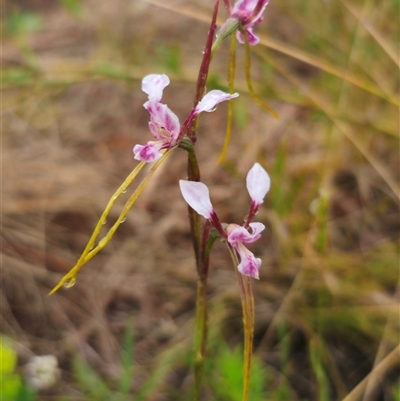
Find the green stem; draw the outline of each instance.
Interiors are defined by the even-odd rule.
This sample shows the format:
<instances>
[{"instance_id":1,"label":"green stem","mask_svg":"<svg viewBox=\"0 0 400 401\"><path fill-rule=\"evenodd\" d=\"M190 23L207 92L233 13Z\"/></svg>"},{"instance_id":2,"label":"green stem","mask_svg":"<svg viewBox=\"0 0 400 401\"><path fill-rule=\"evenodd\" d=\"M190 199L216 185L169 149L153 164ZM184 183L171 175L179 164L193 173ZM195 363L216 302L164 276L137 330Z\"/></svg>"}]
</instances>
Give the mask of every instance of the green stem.
<instances>
[{"instance_id":1,"label":"green stem","mask_svg":"<svg viewBox=\"0 0 400 401\"><path fill-rule=\"evenodd\" d=\"M196 261L196 267L198 275L196 297L195 332L195 343L194 341L195 355L194 367L195 375L195 383L193 401L199 401L201 394L201 387L203 375L207 337L207 282L209 267L209 256L212 246L218 235L211 231L211 224L207 219L202 230L200 216L189 206L188 208L192 237ZM188 139L184 139L179 146L188 152L188 178L192 181L200 181L200 173L199 168L194 150L194 144Z\"/></svg>"},{"instance_id":2,"label":"green stem","mask_svg":"<svg viewBox=\"0 0 400 401\"><path fill-rule=\"evenodd\" d=\"M195 329L195 359L194 363L195 377L195 386L193 400L200 400L201 390L201 385L203 376L205 355L205 351L207 335L207 309L206 298L207 282L200 279L197 280L196 306Z\"/></svg>"},{"instance_id":3,"label":"green stem","mask_svg":"<svg viewBox=\"0 0 400 401\"><path fill-rule=\"evenodd\" d=\"M239 287L242 305L244 330L244 363L243 370L244 374L243 381L243 388L242 401L248 401L249 392L250 386L251 368L253 344L254 326L254 300L252 290L250 277L242 275L239 271L237 271ZM228 245L229 250L236 269L239 263L239 261L235 250Z\"/></svg>"},{"instance_id":4,"label":"green stem","mask_svg":"<svg viewBox=\"0 0 400 401\"><path fill-rule=\"evenodd\" d=\"M201 276L200 271L200 258L201 236L201 227L200 216L189 205L188 207L189 217L192 236L193 245L195 254L196 263L196 267L199 277ZM200 181L200 173L199 168L193 146L191 150L187 147L188 155L188 179L191 181Z\"/></svg>"},{"instance_id":5,"label":"green stem","mask_svg":"<svg viewBox=\"0 0 400 401\"><path fill-rule=\"evenodd\" d=\"M220 237L216 230L211 230L211 225L209 221L206 221L203 231L200 254L199 273L197 283L196 318L195 329L195 387L194 400L199 400L200 398L202 377L203 376L207 335L208 334L207 319L207 304L206 299L207 293L207 282L209 266L209 257L211 249L216 239Z\"/></svg>"},{"instance_id":6,"label":"green stem","mask_svg":"<svg viewBox=\"0 0 400 401\"><path fill-rule=\"evenodd\" d=\"M194 343L195 359L194 363L195 377L195 384L193 400L196 401L200 400L201 386L203 376L205 353L207 334L207 310L206 297L207 287L208 265L208 258L204 259L204 251L205 247L203 245L206 232L202 236L200 217L189 205L188 210L191 230L196 262L196 267L198 275L197 283L196 300L195 329L195 339ZM187 148L188 152L188 176L189 180L196 181L200 181L200 175L196 157L193 148L191 151ZM209 223L205 227L209 229Z\"/></svg>"},{"instance_id":7,"label":"green stem","mask_svg":"<svg viewBox=\"0 0 400 401\"><path fill-rule=\"evenodd\" d=\"M193 401L199 401L201 394L201 386L204 368L205 352L207 337L207 305L206 301L207 285L207 281L209 266L209 254L208 239L210 232L210 226L207 221L203 231L201 224L200 217L193 209L189 207L189 217L196 262L196 268L198 273L195 327L195 385ZM202 98L205 90L210 65L212 57L211 49L217 25L216 20L218 12L219 0L216 0L209 31L204 51L203 59L199 71L194 102L195 107ZM194 150L194 145L197 140L197 129L198 117L193 122L189 130L186 134L191 142L190 146L185 146L189 144L184 142L182 147L188 151L188 179L192 181L200 181L200 172Z\"/></svg>"}]
</instances>

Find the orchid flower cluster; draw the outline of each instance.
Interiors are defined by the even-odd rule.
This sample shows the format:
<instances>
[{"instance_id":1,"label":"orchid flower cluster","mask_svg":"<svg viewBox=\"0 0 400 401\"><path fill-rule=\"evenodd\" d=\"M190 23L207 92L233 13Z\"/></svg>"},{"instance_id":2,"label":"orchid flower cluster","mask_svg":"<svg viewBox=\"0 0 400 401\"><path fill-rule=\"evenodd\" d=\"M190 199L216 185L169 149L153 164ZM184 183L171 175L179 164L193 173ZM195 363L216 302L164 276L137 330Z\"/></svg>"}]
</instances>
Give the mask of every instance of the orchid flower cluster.
<instances>
[{"instance_id":1,"label":"orchid flower cluster","mask_svg":"<svg viewBox=\"0 0 400 401\"><path fill-rule=\"evenodd\" d=\"M265 228L263 223L251 222L270 187L270 178L260 164L256 163L249 172L247 176L247 188L252 200L249 213L244 226L233 224L228 225L224 229L211 204L209 193L207 186L201 182L187 181L180 180L180 186L182 194L187 203L198 213L210 221L219 233L238 253L241 259L238 269L242 274L258 279L259 275L258 271L262 260L256 257L243 245L254 242L260 238L260 234ZM181 128L178 117L161 100L164 88L171 82L167 75L150 74L142 79L142 89L148 96L148 101L144 102L144 107L150 114L149 128L156 141L150 141L145 145L136 145L133 149L135 159L146 162L152 162L158 160L162 155L162 151L177 146L184 133ZM218 103L238 97L239 93L229 94L219 90L212 90L204 96L202 100L193 108L184 122L183 127L188 127L200 112L213 112ZM246 229L251 228L251 233Z\"/></svg>"},{"instance_id":2,"label":"orchid flower cluster","mask_svg":"<svg viewBox=\"0 0 400 401\"><path fill-rule=\"evenodd\" d=\"M218 232L240 256L241 261L237 267L240 273L247 276L259 279L259 270L261 263L261 259L255 257L244 245L257 241L265 227L262 223L252 221L270 187L270 178L266 171L262 168L260 164L255 163L248 173L246 181L248 191L251 198L250 209L243 227L236 224L222 225L211 203L208 187L204 183L190 181L180 180L180 188L185 201L198 213L210 221ZM247 231L250 227L251 232Z\"/></svg>"},{"instance_id":3,"label":"orchid flower cluster","mask_svg":"<svg viewBox=\"0 0 400 401\"><path fill-rule=\"evenodd\" d=\"M156 141L150 141L145 145L136 145L133 150L135 159L146 162L152 162L158 160L162 155L161 151L165 149L170 149L178 145L180 140L184 137L185 131L192 123L196 116L202 112L213 112L219 103L239 96L239 93L229 94L219 90L213 90L206 94L203 98L191 111L181 127L178 118L175 113L171 111L167 105L161 103L161 100L164 88L169 85L170 81L167 75L150 74L142 79L142 89L148 96L148 101L144 102L144 107L150 114L149 128Z\"/></svg>"}]
</instances>

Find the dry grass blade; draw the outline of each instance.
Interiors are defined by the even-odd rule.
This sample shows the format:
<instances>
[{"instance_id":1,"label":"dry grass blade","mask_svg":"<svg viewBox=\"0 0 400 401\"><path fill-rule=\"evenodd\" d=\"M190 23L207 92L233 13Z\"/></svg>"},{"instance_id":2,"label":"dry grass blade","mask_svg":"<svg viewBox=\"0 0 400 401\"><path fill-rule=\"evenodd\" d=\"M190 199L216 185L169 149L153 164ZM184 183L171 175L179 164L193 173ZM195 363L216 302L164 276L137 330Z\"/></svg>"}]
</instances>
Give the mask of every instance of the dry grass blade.
<instances>
[{"instance_id":1,"label":"dry grass blade","mask_svg":"<svg viewBox=\"0 0 400 401\"><path fill-rule=\"evenodd\" d=\"M346 7L359 22L364 28L374 39L394 62L400 69L400 61L399 57L398 52L394 49L392 47L385 39L371 24L371 23L366 21L363 17L362 13L349 3L345 0L341 0L342 4Z\"/></svg>"},{"instance_id":2,"label":"dry grass blade","mask_svg":"<svg viewBox=\"0 0 400 401\"><path fill-rule=\"evenodd\" d=\"M377 383L379 383L386 373L392 369L399 366L400 358L400 344L380 362L367 377L365 377L342 401L357 401L361 399L368 384L370 380L374 380Z\"/></svg>"}]
</instances>

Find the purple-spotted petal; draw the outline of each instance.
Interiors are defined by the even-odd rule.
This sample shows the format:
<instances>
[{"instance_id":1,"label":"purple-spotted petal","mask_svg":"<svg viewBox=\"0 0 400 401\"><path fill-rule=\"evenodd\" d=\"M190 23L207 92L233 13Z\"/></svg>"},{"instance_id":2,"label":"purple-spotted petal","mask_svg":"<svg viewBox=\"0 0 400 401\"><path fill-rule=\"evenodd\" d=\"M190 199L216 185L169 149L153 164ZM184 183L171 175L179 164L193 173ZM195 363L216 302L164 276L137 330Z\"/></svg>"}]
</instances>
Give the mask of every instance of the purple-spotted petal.
<instances>
[{"instance_id":1,"label":"purple-spotted petal","mask_svg":"<svg viewBox=\"0 0 400 401\"><path fill-rule=\"evenodd\" d=\"M214 111L216 106L220 103L227 100L238 97L240 95L237 93L229 94L224 92L220 90L212 90L206 94L203 98L197 105L195 108L195 113L196 115L203 111L210 112Z\"/></svg>"},{"instance_id":2,"label":"purple-spotted petal","mask_svg":"<svg viewBox=\"0 0 400 401\"><path fill-rule=\"evenodd\" d=\"M151 132L156 139L160 140L164 140L168 139L172 143L178 137L180 129L180 125L179 120L175 113L172 112L167 105L160 103L156 101L148 101L143 105L150 114L150 118L149 127Z\"/></svg>"},{"instance_id":3,"label":"purple-spotted petal","mask_svg":"<svg viewBox=\"0 0 400 401\"><path fill-rule=\"evenodd\" d=\"M199 214L208 219L212 219L213 209L210 199L208 187L204 184L200 182L188 181L184 180L180 180L179 183L182 194L185 200L189 205L193 209Z\"/></svg>"},{"instance_id":4,"label":"purple-spotted petal","mask_svg":"<svg viewBox=\"0 0 400 401\"><path fill-rule=\"evenodd\" d=\"M261 259L255 257L253 253L248 250L242 243L238 243L238 246L235 248L239 255L241 260L240 263L237 267L239 272L247 276L257 279L259 279L259 269L261 265Z\"/></svg>"},{"instance_id":5,"label":"purple-spotted petal","mask_svg":"<svg viewBox=\"0 0 400 401\"><path fill-rule=\"evenodd\" d=\"M162 155L160 152L161 149L163 144L161 140L156 142L149 142L145 145L136 145L133 149L134 155L134 159L141 161L148 162L152 162L158 160Z\"/></svg>"},{"instance_id":6,"label":"purple-spotted petal","mask_svg":"<svg viewBox=\"0 0 400 401\"><path fill-rule=\"evenodd\" d=\"M265 196L270 188L270 178L268 174L262 167L259 163L255 163L253 167L249 171L247 175L246 182L247 188L251 198L253 202L254 202L258 205L262 203Z\"/></svg>"},{"instance_id":7,"label":"purple-spotted petal","mask_svg":"<svg viewBox=\"0 0 400 401\"><path fill-rule=\"evenodd\" d=\"M144 77L142 81L142 91L148 95L149 100L153 100L158 102L161 100L164 88L169 85L170 81L167 75L163 74L151 74Z\"/></svg>"}]
</instances>

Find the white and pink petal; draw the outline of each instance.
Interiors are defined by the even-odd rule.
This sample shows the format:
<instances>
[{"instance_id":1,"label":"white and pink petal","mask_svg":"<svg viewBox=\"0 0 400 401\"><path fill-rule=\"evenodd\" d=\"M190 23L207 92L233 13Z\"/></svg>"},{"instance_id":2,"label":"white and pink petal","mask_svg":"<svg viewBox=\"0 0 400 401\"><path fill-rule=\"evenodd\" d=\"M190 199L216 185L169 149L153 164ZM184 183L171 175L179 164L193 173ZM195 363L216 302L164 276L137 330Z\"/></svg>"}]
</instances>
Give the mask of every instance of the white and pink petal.
<instances>
[{"instance_id":1,"label":"white and pink petal","mask_svg":"<svg viewBox=\"0 0 400 401\"><path fill-rule=\"evenodd\" d=\"M252 200L257 205L261 204L265 196L269 190L271 183L270 178L268 174L259 163L255 163L248 173L246 179L246 183L247 189Z\"/></svg>"},{"instance_id":2,"label":"white and pink petal","mask_svg":"<svg viewBox=\"0 0 400 401\"><path fill-rule=\"evenodd\" d=\"M163 74L152 74L145 76L142 80L142 91L148 95L149 100L158 102L161 100L164 88L169 85L170 81L167 75Z\"/></svg>"},{"instance_id":3,"label":"white and pink petal","mask_svg":"<svg viewBox=\"0 0 400 401\"><path fill-rule=\"evenodd\" d=\"M258 12L253 15L250 25L252 27L260 23L263 19L262 13L263 14L265 10L265 9L269 2L269 0L259 0L257 5L258 6L253 9Z\"/></svg>"},{"instance_id":4,"label":"white and pink petal","mask_svg":"<svg viewBox=\"0 0 400 401\"><path fill-rule=\"evenodd\" d=\"M248 243L252 243L256 241L260 238L261 234L260 233L264 230L265 226L261 223L250 223L250 227L252 231L250 232L243 227L235 224L230 224L227 228L228 237L227 239L231 246L236 247L238 243L242 243L246 244Z\"/></svg>"},{"instance_id":5,"label":"white and pink petal","mask_svg":"<svg viewBox=\"0 0 400 401\"><path fill-rule=\"evenodd\" d=\"M260 238L261 234L261 232L265 229L265 225L261 223L257 222L252 222L254 223L250 223L249 226L251 230L250 237L251 238L250 243L253 242L254 242Z\"/></svg>"},{"instance_id":6,"label":"white and pink petal","mask_svg":"<svg viewBox=\"0 0 400 401\"><path fill-rule=\"evenodd\" d=\"M248 40L249 44L253 46L258 44L260 41L259 37L253 33L252 28L246 28L245 30ZM237 34L237 39L239 43L244 44L245 42L245 40L241 32L237 31L236 36Z\"/></svg>"},{"instance_id":7,"label":"white and pink petal","mask_svg":"<svg viewBox=\"0 0 400 401\"><path fill-rule=\"evenodd\" d=\"M232 15L234 15L238 14L243 15L243 14L247 15L247 18L250 18L254 11L255 7L256 7L259 0L237 0L232 9Z\"/></svg>"},{"instance_id":8,"label":"white and pink petal","mask_svg":"<svg viewBox=\"0 0 400 401\"><path fill-rule=\"evenodd\" d=\"M237 267L239 272L247 276L257 279L259 279L259 269L261 265L261 259L255 257L253 253L248 250L242 243L238 243L238 246L235 248L239 255L241 260Z\"/></svg>"},{"instance_id":9,"label":"white and pink petal","mask_svg":"<svg viewBox=\"0 0 400 401\"><path fill-rule=\"evenodd\" d=\"M211 203L210 198L208 187L204 184L200 182L188 181L184 180L180 180L179 183L182 195L191 208L195 210L199 214L207 219L211 219L213 215L213 208Z\"/></svg>"},{"instance_id":10,"label":"white and pink petal","mask_svg":"<svg viewBox=\"0 0 400 401\"><path fill-rule=\"evenodd\" d=\"M144 107L148 110L150 114L150 118L149 127L152 134L155 138L159 140L168 138L171 142L178 137L180 129L180 123L178 118L174 112L171 111L167 105L157 102L153 101L149 101L144 104Z\"/></svg>"},{"instance_id":11,"label":"white and pink petal","mask_svg":"<svg viewBox=\"0 0 400 401\"><path fill-rule=\"evenodd\" d=\"M159 159L162 155L160 152L163 146L163 142L161 141L153 141L149 142L145 145L135 145L133 149L134 157L134 159L141 161L148 162L153 162Z\"/></svg>"},{"instance_id":12,"label":"white and pink petal","mask_svg":"<svg viewBox=\"0 0 400 401\"><path fill-rule=\"evenodd\" d=\"M215 107L220 103L237 97L240 95L237 93L230 94L219 90L212 90L206 94L203 98L197 105L194 110L196 115L202 112L211 112L215 110Z\"/></svg>"}]
</instances>

